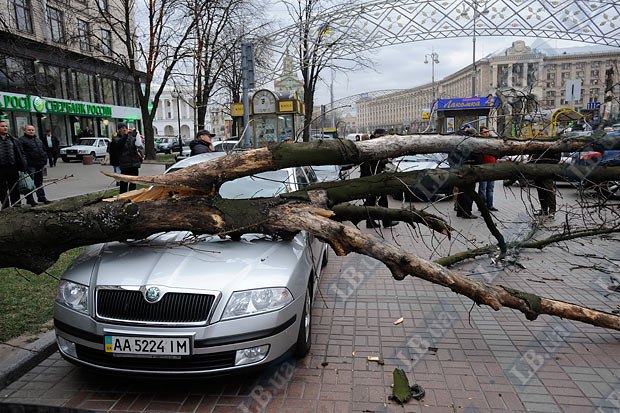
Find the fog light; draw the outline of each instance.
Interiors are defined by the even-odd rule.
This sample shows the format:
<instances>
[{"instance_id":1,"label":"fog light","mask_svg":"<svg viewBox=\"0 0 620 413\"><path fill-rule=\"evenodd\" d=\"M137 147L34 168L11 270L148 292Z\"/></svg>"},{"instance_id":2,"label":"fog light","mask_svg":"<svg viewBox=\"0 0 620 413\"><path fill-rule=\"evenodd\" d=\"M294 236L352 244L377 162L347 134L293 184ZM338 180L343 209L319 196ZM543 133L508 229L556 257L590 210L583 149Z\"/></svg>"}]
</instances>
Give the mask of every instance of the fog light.
<instances>
[{"instance_id":1,"label":"fog light","mask_svg":"<svg viewBox=\"0 0 620 413\"><path fill-rule=\"evenodd\" d=\"M58 345L62 352L69 356L76 358L77 358L77 355L75 343L68 340L59 336L57 336L57 341Z\"/></svg>"},{"instance_id":2,"label":"fog light","mask_svg":"<svg viewBox=\"0 0 620 413\"><path fill-rule=\"evenodd\" d=\"M264 359L268 353L269 349L269 345L263 345L261 346L253 347L246 349L236 351L236 355L235 366L242 365L253 363L260 361Z\"/></svg>"}]
</instances>

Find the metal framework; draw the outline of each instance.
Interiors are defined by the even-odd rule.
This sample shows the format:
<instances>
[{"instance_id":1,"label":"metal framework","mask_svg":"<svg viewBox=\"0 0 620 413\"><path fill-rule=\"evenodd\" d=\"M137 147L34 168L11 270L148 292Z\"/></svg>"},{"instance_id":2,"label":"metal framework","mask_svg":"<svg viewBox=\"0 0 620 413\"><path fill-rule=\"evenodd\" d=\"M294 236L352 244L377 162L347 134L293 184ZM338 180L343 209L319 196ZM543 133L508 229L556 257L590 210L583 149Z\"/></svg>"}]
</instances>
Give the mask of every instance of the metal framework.
<instances>
[{"instance_id":1,"label":"metal framework","mask_svg":"<svg viewBox=\"0 0 620 413\"><path fill-rule=\"evenodd\" d=\"M615 1L555 0L463 0L456 1L438 0L415 1L409 0L383 0L359 4L348 8L336 7L315 18L316 31L320 31L327 23L332 31L349 34L357 39L355 47L362 47L358 51L369 50L391 45L435 39L481 36L511 36L571 40L601 45L620 47L620 3ZM285 39L276 47L283 51L295 48L297 25L292 25L274 33L271 37L275 39ZM344 57L352 52L349 46L333 50L333 58Z\"/></svg>"}]
</instances>

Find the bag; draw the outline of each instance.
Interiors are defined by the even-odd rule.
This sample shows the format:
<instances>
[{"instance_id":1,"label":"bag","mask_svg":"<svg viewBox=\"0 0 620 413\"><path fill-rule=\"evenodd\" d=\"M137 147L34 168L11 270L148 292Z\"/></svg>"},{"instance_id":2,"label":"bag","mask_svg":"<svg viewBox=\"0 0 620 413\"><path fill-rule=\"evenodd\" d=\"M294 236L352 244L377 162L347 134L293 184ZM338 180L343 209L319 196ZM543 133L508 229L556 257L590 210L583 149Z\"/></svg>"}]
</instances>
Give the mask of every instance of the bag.
<instances>
[{"instance_id":1,"label":"bag","mask_svg":"<svg viewBox=\"0 0 620 413\"><path fill-rule=\"evenodd\" d=\"M25 195L30 193L35 190L35 186L34 182L32 178L28 173L19 171L18 189L20 194Z\"/></svg>"}]
</instances>

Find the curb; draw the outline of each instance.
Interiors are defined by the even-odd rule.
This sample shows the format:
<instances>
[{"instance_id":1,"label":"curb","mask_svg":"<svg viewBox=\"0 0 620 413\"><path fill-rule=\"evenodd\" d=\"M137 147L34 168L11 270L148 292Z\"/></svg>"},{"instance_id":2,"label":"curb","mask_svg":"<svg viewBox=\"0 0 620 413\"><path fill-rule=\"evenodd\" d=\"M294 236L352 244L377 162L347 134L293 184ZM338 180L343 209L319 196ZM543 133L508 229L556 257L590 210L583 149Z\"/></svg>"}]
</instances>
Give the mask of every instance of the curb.
<instances>
[{"instance_id":1,"label":"curb","mask_svg":"<svg viewBox=\"0 0 620 413\"><path fill-rule=\"evenodd\" d=\"M19 347L13 347L7 352L11 353L6 357L0 359L0 389L4 388L22 376L57 350L57 346L54 329L53 329L40 336L33 342ZM3 344L0 344L0 348L2 348Z\"/></svg>"}]
</instances>

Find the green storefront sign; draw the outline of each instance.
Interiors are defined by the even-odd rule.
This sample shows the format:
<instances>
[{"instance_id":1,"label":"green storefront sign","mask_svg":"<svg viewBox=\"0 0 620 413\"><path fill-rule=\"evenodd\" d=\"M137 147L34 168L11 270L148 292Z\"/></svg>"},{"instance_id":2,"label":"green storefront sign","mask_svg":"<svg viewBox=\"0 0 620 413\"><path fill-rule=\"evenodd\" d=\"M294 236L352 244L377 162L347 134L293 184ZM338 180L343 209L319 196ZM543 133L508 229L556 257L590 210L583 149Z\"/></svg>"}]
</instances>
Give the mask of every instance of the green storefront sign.
<instances>
[{"instance_id":1,"label":"green storefront sign","mask_svg":"<svg viewBox=\"0 0 620 413\"><path fill-rule=\"evenodd\" d=\"M29 112L55 114L79 115L86 116L103 117L107 118L112 117L112 106L70 101L49 99L36 96L27 95L9 94L0 94L0 110L24 111Z\"/></svg>"}]
</instances>

